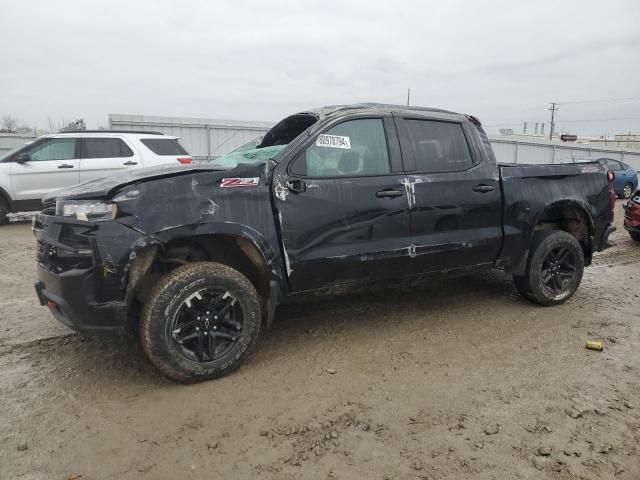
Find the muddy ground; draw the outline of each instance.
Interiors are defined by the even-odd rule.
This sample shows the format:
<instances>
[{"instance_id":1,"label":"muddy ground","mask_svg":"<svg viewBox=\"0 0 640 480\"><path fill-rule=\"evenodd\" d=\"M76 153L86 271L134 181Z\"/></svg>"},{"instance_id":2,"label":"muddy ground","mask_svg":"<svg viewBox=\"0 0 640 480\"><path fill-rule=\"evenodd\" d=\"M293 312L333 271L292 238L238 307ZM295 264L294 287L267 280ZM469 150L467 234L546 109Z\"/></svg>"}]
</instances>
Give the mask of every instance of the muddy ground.
<instances>
[{"instance_id":1,"label":"muddy ground","mask_svg":"<svg viewBox=\"0 0 640 480\"><path fill-rule=\"evenodd\" d=\"M252 478L275 479L534 479L640 479L640 249L621 228L616 234L617 246L597 256L576 296L564 306L549 308L533 306L516 295L509 278L497 273L448 280L405 291L395 290L279 309L274 326L264 334L256 353L238 372L222 379L192 386L177 385L157 374L134 340L95 339L74 334L55 321L45 308L38 307L34 292L34 243L28 223L0 226L0 479L173 479ZM604 339L604 353L585 350L586 339ZM623 218L618 204L617 223Z\"/></svg>"}]
</instances>

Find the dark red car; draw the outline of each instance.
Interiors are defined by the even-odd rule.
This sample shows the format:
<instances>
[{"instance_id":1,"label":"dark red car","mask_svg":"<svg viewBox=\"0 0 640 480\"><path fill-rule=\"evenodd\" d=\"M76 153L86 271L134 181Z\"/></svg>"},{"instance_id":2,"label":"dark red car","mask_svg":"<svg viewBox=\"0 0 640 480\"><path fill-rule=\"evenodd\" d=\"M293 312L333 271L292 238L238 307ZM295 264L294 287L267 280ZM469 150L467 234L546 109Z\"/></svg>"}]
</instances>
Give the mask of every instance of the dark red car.
<instances>
[{"instance_id":1,"label":"dark red car","mask_svg":"<svg viewBox=\"0 0 640 480\"><path fill-rule=\"evenodd\" d=\"M624 217L624 226L633 240L640 242L640 194L636 194L624 207L625 212Z\"/></svg>"}]
</instances>

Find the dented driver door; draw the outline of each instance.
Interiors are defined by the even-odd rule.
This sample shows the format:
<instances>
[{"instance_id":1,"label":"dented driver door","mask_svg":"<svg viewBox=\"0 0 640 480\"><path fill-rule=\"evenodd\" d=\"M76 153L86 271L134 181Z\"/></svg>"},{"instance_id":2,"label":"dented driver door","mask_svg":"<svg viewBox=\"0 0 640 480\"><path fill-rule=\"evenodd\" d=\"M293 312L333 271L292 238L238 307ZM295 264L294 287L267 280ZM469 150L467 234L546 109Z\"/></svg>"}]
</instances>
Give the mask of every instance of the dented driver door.
<instances>
[{"instance_id":1,"label":"dented driver door","mask_svg":"<svg viewBox=\"0 0 640 480\"><path fill-rule=\"evenodd\" d=\"M303 150L287 165L279 164L274 175L274 195L281 232L283 254L290 286L293 291L302 291L346 283L374 280L398 275L409 255L409 213L399 151L399 145L393 121L389 118L352 118L333 123L309 139Z\"/></svg>"}]
</instances>

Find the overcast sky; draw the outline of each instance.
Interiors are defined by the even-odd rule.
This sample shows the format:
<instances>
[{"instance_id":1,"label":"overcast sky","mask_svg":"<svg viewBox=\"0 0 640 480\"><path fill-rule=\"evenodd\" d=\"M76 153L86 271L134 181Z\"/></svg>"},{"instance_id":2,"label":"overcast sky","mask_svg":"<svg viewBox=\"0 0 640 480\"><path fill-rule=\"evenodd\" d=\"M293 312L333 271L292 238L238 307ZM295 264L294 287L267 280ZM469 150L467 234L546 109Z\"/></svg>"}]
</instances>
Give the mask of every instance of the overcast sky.
<instances>
[{"instance_id":1,"label":"overcast sky","mask_svg":"<svg viewBox=\"0 0 640 480\"><path fill-rule=\"evenodd\" d=\"M102 1L0 0L0 117L9 113L30 126L47 127L49 117L56 123L83 117L90 127L106 126L109 113L183 116L274 121L287 114L307 108L330 104L364 102L406 103L407 87L411 87L411 104L444 108L477 115L492 133L502 126L521 131L523 121L549 121L548 103L636 97L631 101L561 104L557 117L561 129L587 135L640 131L640 1L417 1L413 2L323 1Z\"/></svg>"}]
</instances>

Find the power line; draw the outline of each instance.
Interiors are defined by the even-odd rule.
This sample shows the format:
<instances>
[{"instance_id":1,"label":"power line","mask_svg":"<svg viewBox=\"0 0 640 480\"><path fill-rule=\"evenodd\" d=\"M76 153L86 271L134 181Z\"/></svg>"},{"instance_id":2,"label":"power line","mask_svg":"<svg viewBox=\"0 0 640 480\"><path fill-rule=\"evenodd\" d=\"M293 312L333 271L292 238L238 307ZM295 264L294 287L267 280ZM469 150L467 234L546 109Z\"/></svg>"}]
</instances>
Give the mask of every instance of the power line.
<instances>
[{"instance_id":1,"label":"power line","mask_svg":"<svg viewBox=\"0 0 640 480\"><path fill-rule=\"evenodd\" d=\"M561 120L563 121L557 123L563 123L590 122L601 122L612 121L635 120L640 120L640 117L620 117L618 118L595 119L579 119Z\"/></svg>"},{"instance_id":2,"label":"power line","mask_svg":"<svg viewBox=\"0 0 640 480\"><path fill-rule=\"evenodd\" d=\"M612 121L635 120L640 120L640 117L620 117L618 118L613 118L591 119L575 119L563 120L555 123L566 123L589 122L601 122ZM523 123L516 120L516 122L500 124L489 124L484 126L490 127L509 126L516 125L520 125ZM540 119L538 122L541 123Z\"/></svg>"},{"instance_id":3,"label":"power line","mask_svg":"<svg viewBox=\"0 0 640 480\"><path fill-rule=\"evenodd\" d=\"M584 100L561 102L556 102L557 104L562 105L574 104L591 103L602 103L622 101L633 101L640 100L640 95L635 97L612 98L606 99Z\"/></svg>"},{"instance_id":4,"label":"power line","mask_svg":"<svg viewBox=\"0 0 640 480\"><path fill-rule=\"evenodd\" d=\"M606 99L586 100L571 101L563 102L554 102L558 105L580 104L583 103L600 103L622 101L640 101L640 96L633 97L613 98ZM510 115L514 115L538 110L539 111L543 109L543 106L538 106L524 109L520 109L515 111L510 111L504 112Z\"/></svg>"}]
</instances>

